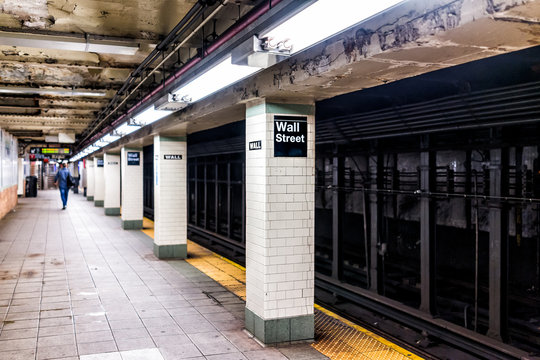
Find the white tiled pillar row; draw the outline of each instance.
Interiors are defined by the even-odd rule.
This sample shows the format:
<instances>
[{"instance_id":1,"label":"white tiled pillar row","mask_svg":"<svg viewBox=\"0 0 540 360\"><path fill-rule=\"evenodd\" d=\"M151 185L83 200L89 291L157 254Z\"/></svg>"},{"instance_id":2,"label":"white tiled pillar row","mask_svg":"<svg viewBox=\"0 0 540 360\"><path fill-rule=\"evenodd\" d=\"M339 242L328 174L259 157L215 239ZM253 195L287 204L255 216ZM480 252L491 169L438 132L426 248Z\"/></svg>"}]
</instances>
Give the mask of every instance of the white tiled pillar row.
<instances>
[{"instance_id":1,"label":"white tiled pillar row","mask_svg":"<svg viewBox=\"0 0 540 360\"><path fill-rule=\"evenodd\" d=\"M122 225L124 229L142 229L143 225L143 153L141 149L123 147L121 151L121 213ZM128 154L131 154L133 159L128 163ZM136 161L137 156L139 161Z\"/></svg>"},{"instance_id":2,"label":"white tiled pillar row","mask_svg":"<svg viewBox=\"0 0 540 360\"><path fill-rule=\"evenodd\" d=\"M88 201L94 201L94 162L92 158L86 158L85 163L86 161L86 181L87 193L86 191Z\"/></svg>"},{"instance_id":3,"label":"white tiled pillar row","mask_svg":"<svg viewBox=\"0 0 540 360\"><path fill-rule=\"evenodd\" d=\"M186 183L187 179L187 144L185 136L175 137L169 137L158 135L154 137L154 254L159 258L187 258L187 188Z\"/></svg>"},{"instance_id":4,"label":"white tiled pillar row","mask_svg":"<svg viewBox=\"0 0 540 360\"><path fill-rule=\"evenodd\" d=\"M106 215L116 216L120 215L120 155L107 153L104 156L104 175L105 185L104 208Z\"/></svg>"},{"instance_id":5,"label":"white tiled pillar row","mask_svg":"<svg viewBox=\"0 0 540 360\"><path fill-rule=\"evenodd\" d=\"M100 157L95 157L94 160L94 205L97 207L103 207L104 205L105 186L104 173L104 169L103 165L98 167L98 162L102 162L104 158Z\"/></svg>"},{"instance_id":6,"label":"white tiled pillar row","mask_svg":"<svg viewBox=\"0 0 540 360\"><path fill-rule=\"evenodd\" d=\"M246 258L247 275L246 329L255 335L258 339L267 344L312 339L314 335L314 182L315 178L314 135L314 107L310 105L284 104L271 104L262 100L248 105L246 111ZM274 115L307 116L307 157L274 157ZM249 143L262 140L262 150L249 150Z\"/></svg>"}]
</instances>

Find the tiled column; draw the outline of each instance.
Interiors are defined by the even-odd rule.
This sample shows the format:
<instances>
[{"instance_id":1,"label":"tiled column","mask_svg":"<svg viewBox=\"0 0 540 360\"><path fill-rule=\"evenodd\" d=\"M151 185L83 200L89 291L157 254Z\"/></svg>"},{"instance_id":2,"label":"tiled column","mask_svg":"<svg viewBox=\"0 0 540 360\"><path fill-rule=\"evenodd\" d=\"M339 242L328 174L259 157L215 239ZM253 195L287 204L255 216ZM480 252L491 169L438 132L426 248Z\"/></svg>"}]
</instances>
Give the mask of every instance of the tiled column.
<instances>
[{"instance_id":1,"label":"tiled column","mask_svg":"<svg viewBox=\"0 0 540 360\"><path fill-rule=\"evenodd\" d=\"M86 192L88 201L94 201L94 188L95 190L94 184L95 180L94 175L94 162L93 158L86 158L85 163L86 161L86 180L87 190Z\"/></svg>"},{"instance_id":2,"label":"tiled column","mask_svg":"<svg viewBox=\"0 0 540 360\"><path fill-rule=\"evenodd\" d=\"M95 157L94 160L94 205L97 207L103 207L104 205L105 186L103 158L101 157Z\"/></svg>"},{"instance_id":3,"label":"tiled column","mask_svg":"<svg viewBox=\"0 0 540 360\"><path fill-rule=\"evenodd\" d=\"M314 156L314 109L313 105L275 104L260 100L247 105L246 113L246 257L247 277L246 290L247 294L245 323L246 329L262 342L268 344L293 341L312 340L314 336L314 178L315 167ZM295 135L295 144L306 141L307 149L304 157L284 157L278 148L274 154L274 122L276 118L287 119L288 124L307 122L307 137L294 132L288 133ZM299 154L292 150L288 155Z\"/></svg>"},{"instance_id":4,"label":"tiled column","mask_svg":"<svg viewBox=\"0 0 540 360\"><path fill-rule=\"evenodd\" d=\"M159 258L186 258L187 254L187 208L186 197L187 145L185 137L167 137L158 135L154 137L154 254Z\"/></svg>"},{"instance_id":5,"label":"tiled column","mask_svg":"<svg viewBox=\"0 0 540 360\"><path fill-rule=\"evenodd\" d=\"M124 147L121 151L121 202L122 206L121 215L123 229L142 229L143 225L143 153L141 149Z\"/></svg>"},{"instance_id":6,"label":"tiled column","mask_svg":"<svg viewBox=\"0 0 540 360\"><path fill-rule=\"evenodd\" d=\"M105 215L116 216L120 215L120 155L107 153L104 156L104 168L105 190L104 203Z\"/></svg>"}]
</instances>

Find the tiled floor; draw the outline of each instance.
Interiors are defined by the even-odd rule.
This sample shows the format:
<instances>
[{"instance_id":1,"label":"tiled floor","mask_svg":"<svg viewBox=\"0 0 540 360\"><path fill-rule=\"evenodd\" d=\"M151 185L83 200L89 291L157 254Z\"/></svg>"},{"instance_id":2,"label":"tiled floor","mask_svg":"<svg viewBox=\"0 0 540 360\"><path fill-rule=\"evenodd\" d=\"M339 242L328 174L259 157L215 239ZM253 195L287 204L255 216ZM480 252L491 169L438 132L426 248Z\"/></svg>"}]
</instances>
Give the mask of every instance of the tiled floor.
<instances>
[{"instance_id":1,"label":"tiled floor","mask_svg":"<svg viewBox=\"0 0 540 360\"><path fill-rule=\"evenodd\" d=\"M263 348L243 331L244 302L189 264L183 261L160 261L153 256L148 237L139 231L125 231L120 228L119 217L104 217L102 208L96 208L82 196L71 194L67 210L61 211L58 191L41 191L37 198L20 199L18 208L0 221L0 320L0 359L67 359L98 360L209 359L215 360L264 359L325 359L322 355L306 344L277 348Z\"/></svg>"}]
</instances>

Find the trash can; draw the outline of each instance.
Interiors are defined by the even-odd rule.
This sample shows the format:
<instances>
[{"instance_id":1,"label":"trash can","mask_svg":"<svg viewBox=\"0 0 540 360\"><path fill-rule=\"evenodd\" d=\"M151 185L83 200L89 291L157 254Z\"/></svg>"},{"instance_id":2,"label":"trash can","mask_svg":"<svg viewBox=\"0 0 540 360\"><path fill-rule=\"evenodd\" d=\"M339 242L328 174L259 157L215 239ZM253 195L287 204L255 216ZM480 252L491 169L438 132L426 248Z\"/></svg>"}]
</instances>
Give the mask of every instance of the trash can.
<instances>
[{"instance_id":1,"label":"trash can","mask_svg":"<svg viewBox=\"0 0 540 360\"><path fill-rule=\"evenodd\" d=\"M26 180L25 197L37 197L37 177L35 176L28 176L27 175Z\"/></svg>"},{"instance_id":2,"label":"trash can","mask_svg":"<svg viewBox=\"0 0 540 360\"><path fill-rule=\"evenodd\" d=\"M78 194L79 186L79 178L75 178L74 176L73 180L74 184L72 188L73 192L73 193Z\"/></svg>"}]
</instances>

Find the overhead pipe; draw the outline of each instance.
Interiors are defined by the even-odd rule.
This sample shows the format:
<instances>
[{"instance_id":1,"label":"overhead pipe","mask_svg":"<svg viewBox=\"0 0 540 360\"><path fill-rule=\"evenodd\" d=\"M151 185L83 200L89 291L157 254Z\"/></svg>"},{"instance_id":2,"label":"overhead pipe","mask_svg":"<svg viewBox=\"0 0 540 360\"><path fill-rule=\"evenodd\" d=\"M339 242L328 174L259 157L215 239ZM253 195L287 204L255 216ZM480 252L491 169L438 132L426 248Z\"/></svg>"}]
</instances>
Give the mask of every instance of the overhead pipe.
<instances>
[{"instance_id":1,"label":"overhead pipe","mask_svg":"<svg viewBox=\"0 0 540 360\"><path fill-rule=\"evenodd\" d=\"M202 60L206 56L212 53L222 45L238 34L254 22L260 17L268 12L274 6L282 2L282 0L269 0L264 4L250 12L244 20L234 25L218 38L218 40L208 47L201 57L196 58L189 62L163 83L159 85L139 102L129 109L127 114L123 115L106 128L95 135L88 141L81 146L81 148L99 138L109 131L128 115L139 108L146 101L169 85ZM100 123L96 126L99 127Z\"/></svg>"}]
</instances>

